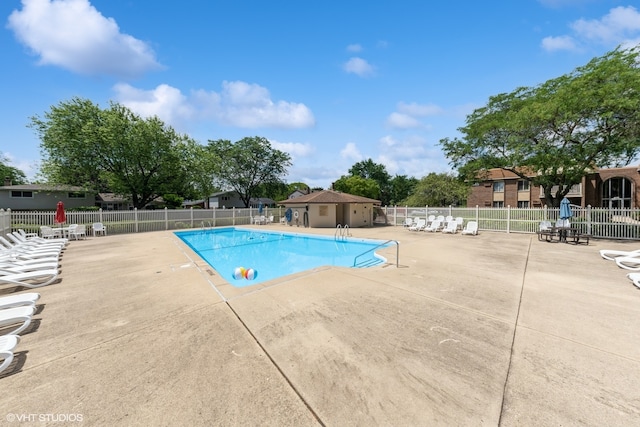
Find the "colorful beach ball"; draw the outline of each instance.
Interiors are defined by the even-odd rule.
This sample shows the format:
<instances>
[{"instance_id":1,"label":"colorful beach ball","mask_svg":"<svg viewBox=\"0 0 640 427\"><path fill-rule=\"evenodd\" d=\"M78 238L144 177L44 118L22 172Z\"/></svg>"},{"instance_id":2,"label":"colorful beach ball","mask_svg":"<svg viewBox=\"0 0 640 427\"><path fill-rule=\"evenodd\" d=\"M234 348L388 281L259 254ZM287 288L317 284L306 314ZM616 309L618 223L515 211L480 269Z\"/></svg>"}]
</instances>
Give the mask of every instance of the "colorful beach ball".
<instances>
[{"instance_id":1,"label":"colorful beach ball","mask_svg":"<svg viewBox=\"0 0 640 427\"><path fill-rule=\"evenodd\" d=\"M233 275L234 279L239 280L245 277L246 271L244 267L236 267L233 273Z\"/></svg>"},{"instance_id":2,"label":"colorful beach ball","mask_svg":"<svg viewBox=\"0 0 640 427\"><path fill-rule=\"evenodd\" d=\"M244 277L248 280L254 280L256 277L257 279L258 272L255 270L251 268L250 268L246 270L245 273Z\"/></svg>"}]
</instances>

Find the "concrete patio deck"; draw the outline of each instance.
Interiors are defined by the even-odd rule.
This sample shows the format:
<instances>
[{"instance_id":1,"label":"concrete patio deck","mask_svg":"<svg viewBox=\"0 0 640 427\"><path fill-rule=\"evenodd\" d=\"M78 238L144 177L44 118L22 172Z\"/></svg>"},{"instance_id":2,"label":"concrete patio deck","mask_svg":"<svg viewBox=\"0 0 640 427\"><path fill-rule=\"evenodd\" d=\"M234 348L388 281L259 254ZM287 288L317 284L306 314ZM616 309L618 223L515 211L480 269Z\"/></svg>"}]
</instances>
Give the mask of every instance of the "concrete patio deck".
<instances>
[{"instance_id":1,"label":"concrete patio deck","mask_svg":"<svg viewBox=\"0 0 640 427\"><path fill-rule=\"evenodd\" d=\"M385 426L640 426L640 292L613 262L600 259L598 249L638 249L640 242L591 241L588 246L541 242L533 235L483 232L478 237L409 231L398 226L350 230L353 236L400 241L400 264L366 269L323 268L251 287L237 289L225 282L170 231L72 240L61 261L61 282L36 290L42 294L35 322L22 336L13 364L0 377L0 425L59 425L160 426L164 425ZM254 228L334 235L334 230L291 228L279 224ZM0 294L26 291L5 286L0 286ZM381 251L394 264L395 248Z\"/></svg>"}]
</instances>

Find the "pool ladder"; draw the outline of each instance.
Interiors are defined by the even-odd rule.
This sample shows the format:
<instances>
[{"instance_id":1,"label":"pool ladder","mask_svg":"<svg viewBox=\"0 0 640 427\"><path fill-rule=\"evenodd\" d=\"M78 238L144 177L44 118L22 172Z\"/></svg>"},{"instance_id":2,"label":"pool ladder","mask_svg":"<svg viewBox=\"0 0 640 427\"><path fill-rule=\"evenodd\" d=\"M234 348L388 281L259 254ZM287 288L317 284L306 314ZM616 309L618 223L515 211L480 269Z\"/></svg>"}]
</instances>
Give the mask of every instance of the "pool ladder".
<instances>
[{"instance_id":1,"label":"pool ladder","mask_svg":"<svg viewBox=\"0 0 640 427\"><path fill-rule=\"evenodd\" d=\"M395 240L388 240L385 242L380 244L375 247L368 250L354 257L353 267L365 267L369 265L372 261L366 261L362 263L358 264L357 260L360 257L387 245L393 242L396 246L396 268L399 268L399 242Z\"/></svg>"},{"instance_id":2,"label":"pool ladder","mask_svg":"<svg viewBox=\"0 0 640 427\"><path fill-rule=\"evenodd\" d=\"M347 223L343 228L340 223L336 226L336 230L334 236L334 237L337 241L338 239L345 240L346 238L351 236L349 231L349 227Z\"/></svg>"}]
</instances>

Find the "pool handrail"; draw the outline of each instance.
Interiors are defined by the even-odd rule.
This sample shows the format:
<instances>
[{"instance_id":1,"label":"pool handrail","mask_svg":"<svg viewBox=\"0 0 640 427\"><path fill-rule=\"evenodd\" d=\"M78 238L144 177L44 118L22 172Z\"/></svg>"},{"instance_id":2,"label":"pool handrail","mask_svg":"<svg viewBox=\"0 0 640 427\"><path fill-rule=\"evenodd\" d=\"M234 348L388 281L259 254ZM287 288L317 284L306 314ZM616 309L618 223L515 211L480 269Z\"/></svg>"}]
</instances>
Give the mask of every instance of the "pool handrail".
<instances>
[{"instance_id":1,"label":"pool handrail","mask_svg":"<svg viewBox=\"0 0 640 427\"><path fill-rule=\"evenodd\" d=\"M356 262L359 257L377 249L386 245L390 243L395 243L396 245L396 267L399 268L399 242L395 240L388 240L354 257L354 261L353 266L354 268L357 264L357 262Z\"/></svg>"}]
</instances>

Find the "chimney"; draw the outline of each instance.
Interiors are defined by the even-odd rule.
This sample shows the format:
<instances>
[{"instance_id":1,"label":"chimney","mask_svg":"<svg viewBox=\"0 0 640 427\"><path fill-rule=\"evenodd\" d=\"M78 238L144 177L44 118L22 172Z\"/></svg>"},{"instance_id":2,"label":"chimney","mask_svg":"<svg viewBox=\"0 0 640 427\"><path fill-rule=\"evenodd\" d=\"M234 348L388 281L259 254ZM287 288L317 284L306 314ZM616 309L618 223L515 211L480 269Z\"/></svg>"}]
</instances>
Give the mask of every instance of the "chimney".
<instances>
[{"instance_id":1,"label":"chimney","mask_svg":"<svg viewBox=\"0 0 640 427\"><path fill-rule=\"evenodd\" d=\"M4 186L10 186L12 185L12 181L10 177L5 177L4 182Z\"/></svg>"}]
</instances>

